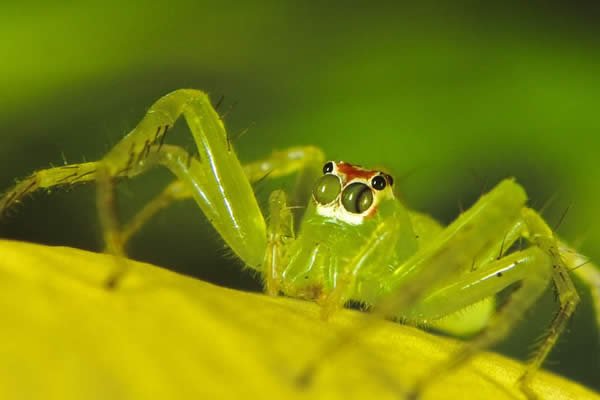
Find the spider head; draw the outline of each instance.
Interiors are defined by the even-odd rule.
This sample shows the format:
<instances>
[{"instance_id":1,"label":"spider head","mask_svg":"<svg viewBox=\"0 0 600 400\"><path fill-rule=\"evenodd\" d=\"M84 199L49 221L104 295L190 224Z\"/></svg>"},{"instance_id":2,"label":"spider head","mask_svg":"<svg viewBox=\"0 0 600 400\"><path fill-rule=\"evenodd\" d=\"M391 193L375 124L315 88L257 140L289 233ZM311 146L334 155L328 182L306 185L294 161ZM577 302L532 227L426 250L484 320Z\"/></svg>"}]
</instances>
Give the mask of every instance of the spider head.
<instances>
[{"instance_id":1,"label":"spider head","mask_svg":"<svg viewBox=\"0 0 600 400\"><path fill-rule=\"evenodd\" d=\"M366 219L376 214L378 206L382 201L394 198L393 191L393 177L383 172L375 170L368 170L361 167L344 162L338 162L328 161L323 168L323 174L317 181L312 193L312 197L319 215L336 219L354 225L360 224Z\"/></svg>"}]
</instances>

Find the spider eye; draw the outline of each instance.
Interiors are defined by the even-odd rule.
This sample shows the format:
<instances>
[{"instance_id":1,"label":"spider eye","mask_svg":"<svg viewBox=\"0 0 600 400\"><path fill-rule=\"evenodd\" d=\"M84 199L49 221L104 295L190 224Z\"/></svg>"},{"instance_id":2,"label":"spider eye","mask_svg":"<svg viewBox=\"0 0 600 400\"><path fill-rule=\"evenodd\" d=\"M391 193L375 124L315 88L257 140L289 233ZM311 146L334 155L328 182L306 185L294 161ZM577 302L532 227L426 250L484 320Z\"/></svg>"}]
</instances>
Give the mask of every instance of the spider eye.
<instances>
[{"instance_id":1,"label":"spider eye","mask_svg":"<svg viewBox=\"0 0 600 400\"><path fill-rule=\"evenodd\" d=\"M383 175L378 175L374 177L373 177L371 181L371 184L374 189L379 190L383 190L386 186L387 182Z\"/></svg>"},{"instance_id":2,"label":"spider eye","mask_svg":"<svg viewBox=\"0 0 600 400\"><path fill-rule=\"evenodd\" d=\"M394 180L392 176L388 174L385 174L385 176L390 186L393 186Z\"/></svg>"},{"instance_id":3,"label":"spider eye","mask_svg":"<svg viewBox=\"0 0 600 400\"><path fill-rule=\"evenodd\" d=\"M334 166L333 162L329 161L323 167L323 173L326 174L333 172Z\"/></svg>"},{"instance_id":4,"label":"spider eye","mask_svg":"<svg viewBox=\"0 0 600 400\"><path fill-rule=\"evenodd\" d=\"M315 200L319 203L323 205L330 203L335 200L338 196L341 190L341 184L339 179L336 175L328 174L322 176L317 182L313 190L313 195Z\"/></svg>"},{"instance_id":5,"label":"spider eye","mask_svg":"<svg viewBox=\"0 0 600 400\"><path fill-rule=\"evenodd\" d=\"M370 188L366 185L362 183L352 183L345 188L342 194L342 204L348 212L359 214L364 212L369 209L373 202L373 194Z\"/></svg>"}]
</instances>

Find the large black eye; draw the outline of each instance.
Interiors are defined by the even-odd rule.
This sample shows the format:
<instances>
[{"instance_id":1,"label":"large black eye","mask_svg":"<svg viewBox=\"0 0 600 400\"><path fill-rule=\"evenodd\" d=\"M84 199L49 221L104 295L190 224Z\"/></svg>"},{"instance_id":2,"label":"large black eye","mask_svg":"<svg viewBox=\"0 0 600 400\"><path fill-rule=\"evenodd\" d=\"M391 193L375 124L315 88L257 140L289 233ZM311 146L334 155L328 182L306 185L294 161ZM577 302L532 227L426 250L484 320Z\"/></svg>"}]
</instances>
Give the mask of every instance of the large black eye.
<instances>
[{"instance_id":1,"label":"large black eye","mask_svg":"<svg viewBox=\"0 0 600 400\"><path fill-rule=\"evenodd\" d=\"M317 182L313 190L313 196L317 202L323 205L328 204L335 200L339 194L341 190L341 184L339 178L335 175L330 174L326 174L321 177Z\"/></svg>"},{"instance_id":2,"label":"large black eye","mask_svg":"<svg viewBox=\"0 0 600 400\"><path fill-rule=\"evenodd\" d=\"M329 161L323 167L323 173L326 174L333 172L334 166L333 162Z\"/></svg>"},{"instance_id":3,"label":"large black eye","mask_svg":"<svg viewBox=\"0 0 600 400\"><path fill-rule=\"evenodd\" d=\"M385 178L381 175L376 175L378 176L373 177L371 181L371 184L374 189L379 190L383 190L386 186L387 183Z\"/></svg>"},{"instance_id":4,"label":"large black eye","mask_svg":"<svg viewBox=\"0 0 600 400\"><path fill-rule=\"evenodd\" d=\"M342 194L342 204L347 211L359 214L364 212L369 209L373 202L373 195L371 189L366 185L362 183L352 183L345 188Z\"/></svg>"}]
</instances>

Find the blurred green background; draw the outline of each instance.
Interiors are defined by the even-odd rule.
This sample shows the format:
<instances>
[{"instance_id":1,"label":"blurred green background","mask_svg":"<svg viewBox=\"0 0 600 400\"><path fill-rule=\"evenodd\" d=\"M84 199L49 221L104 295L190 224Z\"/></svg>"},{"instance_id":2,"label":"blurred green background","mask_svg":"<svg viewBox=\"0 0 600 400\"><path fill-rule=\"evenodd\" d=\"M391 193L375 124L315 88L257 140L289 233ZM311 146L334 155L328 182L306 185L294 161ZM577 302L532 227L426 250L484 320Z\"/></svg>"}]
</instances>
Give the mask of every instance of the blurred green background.
<instances>
[{"instance_id":1,"label":"blurred green background","mask_svg":"<svg viewBox=\"0 0 600 400\"><path fill-rule=\"evenodd\" d=\"M97 159L138 122L147 107L160 96L176 88L189 87L209 91L214 101L223 95L227 127L234 137L248 127L250 131L234 141L241 160L251 160L290 145L313 144L322 147L330 157L372 166L385 166L396 174L405 201L447 223L501 178L514 175L527 189L533 206L539 208L552 199L544 214L553 226L567 207L572 206L558 230L562 236L596 260L600 260L600 212L598 208L600 171L596 155L600 149L598 107L600 100L600 15L591 3L544 3L542 7L526 6L520 2L454 3L421 2L418 6L389 3L329 2L325 5L276 1L255 3L186 1L127 3L107 0L94 2L4 2L0 7L0 188L36 169L63 163L63 154L69 162ZM178 204L158 216L130 245L131 256L229 286L260 290L258 282L243 271L193 204ZM101 246L92 185L33 196L0 224L1 237L99 250ZM583 306L547 362L546 367L600 390L600 342L589 304ZM515 357L526 358L553 314L553 296L551 291L498 350ZM170 180L166 171L154 171L137 180L119 185L122 213L129 216ZM173 139L191 147L182 125ZM256 188L262 203L268 194L267 186Z\"/></svg>"}]
</instances>

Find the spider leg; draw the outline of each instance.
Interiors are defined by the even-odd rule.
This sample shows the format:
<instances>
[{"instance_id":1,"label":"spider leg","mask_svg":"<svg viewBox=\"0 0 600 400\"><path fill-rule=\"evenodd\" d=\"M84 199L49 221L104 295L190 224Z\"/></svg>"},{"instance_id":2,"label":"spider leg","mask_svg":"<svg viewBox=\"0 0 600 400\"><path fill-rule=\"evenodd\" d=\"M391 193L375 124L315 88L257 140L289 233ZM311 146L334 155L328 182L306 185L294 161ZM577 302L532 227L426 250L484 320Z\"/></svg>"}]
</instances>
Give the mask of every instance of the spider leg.
<instances>
[{"instance_id":1,"label":"spider leg","mask_svg":"<svg viewBox=\"0 0 600 400\"><path fill-rule=\"evenodd\" d=\"M23 198L37 190L42 189L48 189L55 186L74 185L95 180L99 162L86 162L88 163L75 164L40 170L35 172L29 176L16 183L15 185L0 196L0 217L5 216L9 209L23 200Z\"/></svg>"},{"instance_id":2,"label":"spider leg","mask_svg":"<svg viewBox=\"0 0 600 400\"><path fill-rule=\"evenodd\" d=\"M314 184L316 180L322 173L322 168L324 160L324 154L319 148L312 146L297 146L274 152L266 158L249 163L244 165L244 170L250 182L254 183L266 177L268 179L276 178L293 174L297 174L296 184L290 204L294 206L305 206L308 202Z\"/></svg>"},{"instance_id":3,"label":"spider leg","mask_svg":"<svg viewBox=\"0 0 600 400\"><path fill-rule=\"evenodd\" d=\"M97 186L96 195L97 209L102 230L105 247L105 251L114 257L116 267L113 272L106 280L105 285L108 289L113 289L117 286L127 269L127 262L125 258L125 252L119 224L116 199L113 179L105 165L100 162L96 173Z\"/></svg>"},{"instance_id":4,"label":"spider leg","mask_svg":"<svg viewBox=\"0 0 600 400\"><path fill-rule=\"evenodd\" d=\"M352 259L345 263L342 270L338 274L333 290L320 302L321 307L320 311L322 319L326 320L337 311L343 307L348 300L364 300L356 295L356 289L357 279L361 273L371 266L376 265L381 265L380 263L386 256L390 254L390 243L396 243L398 240L398 234L400 230L399 221L389 221L391 222L379 224L369 239L361 248Z\"/></svg>"},{"instance_id":5,"label":"spider leg","mask_svg":"<svg viewBox=\"0 0 600 400\"><path fill-rule=\"evenodd\" d=\"M599 335L600 333L600 268L595 264L591 262L589 258L580 254L574 249L563 242L559 242L559 250L563 259L568 267L569 271L575 274L586 286L590 293L595 314L596 320L596 325Z\"/></svg>"},{"instance_id":6,"label":"spider leg","mask_svg":"<svg viewBox=\"0 0 600 400\"><path fill-rule=\"evenodd\" d=\"M479 332L487 326L492 315L496 309L496 301L495 292L487 290L487 297L482 293L480 297L465 302L469 306L465 308L459 304L464 304L466 299L462 294L451 295L441 304L439 310L450 309L440 314L431 314L436 311L435 306L431 307L426 312L423 308L429 300L431 295L411 307L410 311L395 316L403 322L434 327L436 329L457 336L470 336ZM521 239L525 228L524 222L519 218L503 235L497 235L497 242L482 251L477 257L473 259L471 265L464 265L452 279L452 283L461 282L478 282L477 271L484 270L483 274L490 272L490 265L499 260L509 251L516 241ZM418 236L423 237L423 221L418 220L421 216L411 215L415 231ZM453 284L444 283L437 288L430 288L430 293L444 293L445 288ZM432 236L429 241L436 240ZM454 300L458 300L455 305ZM429 219L429 216L423 216Z\"/></svg>"},{"instance_id":7,"label":"spider leg","mask_svg":"<svg viewBox=\"0 0 600 400\"><path fill-rule=\"evenodd\" d=\"M108 251L119 257L123 256L123 235L120 229L115 207L114 180L120 177L133 177L157 165L165 166L190 190L196 202L230 248L251 268L261 269L267 244L266 225L245 172L231 147L222 122L204 92L184 88L168 94L155 102L135 128L119 142L98 162L66 166L39 171L9 190L0 200L0 209L3 213L8 207L35 189L72 184L81 181L97 180L99 192L97 196L100 220L104 230L104 237ZM166 132L182 114L197 145L198 158L194 158L178 147L164 144ZM125 269L125 262L120 262L114 276L108 279L108 285L114 285Z\"/></svg>"},{"instance_id":8,"label":"spider leg","mask_svg":"<svg viewBox=\"0 0 600 400\"><path fill-rule=\"evenodd\" d=\"M196 202L230 248L248 265L253 268L260 268L266 245L266 225L255 198L251 187L231 146L222 122L205 93L196 90L185 89L175 91L157 100L150 108L140 123L107 154L103 160L108 166L110 176L125 168L128 178L146 170L148 165L164 165L191 191ZM196 144L198 154L197 158L192 157L184 151L173 146L163 145L164 135L159 133L159 127L172 126L180 116L184 117Z\"/></svg>"},{"instance_id":9,"label":"spider leg","mask_svg":"<svg viewBox=\"0 0 600 400\"><path fill-rule=\"evenodd\" d=\"M282 269L286 263L286 255L285 250L287 245L294 240L294 220L292 210L287 206L285 192L281 190L277 190L272 192L269 198L269 219L267 229L267 249L264 262L263 273L265 290L268 295L275 296L279 294L282 280Z\"/></svg>"},{"instance_id":10,"label":"spider leg","mask_svg":"<svg viewBox=\"0 0 600 400\"><path fill-rule=\"evenodd\" d=\"M566 327L580 300L572 280L569 274L569 270L561 253L559 245L551 229L539 214L533 210L526 208L523 212L523 218L526 224L530 240L550 257L552 269L552 277L556 290L559 303L559 308L542 343L537 349L525 372L519 380L520 388L530 397L535 397L530 387L531 380L535 373L540 367Z\"/></svg>"},{"instance_id":11,"label":"spider leg","mask_svg":"<svg viewBox=\"0 0 600 400\"><path fill-rule=\"evenodd\" d=\"M436 319L455 312L495 294L515 282L521 282L520 287L514 291L504 305L492 316L485 329L473 338L463 344L458 351L428 373L414 385L409 397L416 398L430 385L436 383L440 377L463 365L478 353L506 337L525 312L538 300L552 279L552 259L541 249L535 246L516 252L481 267L477 271L463 276L454 282L436 290L416 304L406 314L413 319Z\"/></svg>"},{"instance_id":12,"label":"spider leg","mask_svg":"<svg viewBox=\"0 0 600 400\"><path fill-rule=\"evenodd\" d=\"M154 216L163 209L166 208L176 201L191 199L192 195L191 191L185 185L182 181L176 180L165 187L161 193L152 199L139 211L133 217L122 229L122 239L125 244Z\"/></svg>"},{"instance_id":13,"label":"spider leg","mask_svg":"<svg viewBox=\"0 0 600 400\"><path fill-rule=\"evenodd\" d=\"M532 378L556 343L557 339L564 330L579 301L579 297L571 280L568 269L552 231L541 217L531 209L523 208L521 215L523 229L521 233L534 245L526 250L513 253L489 264L483 265L474 273L465 275L445 287L434 290L433 294L425 297L411 307L409 313L409 318L438 318L500 291L511 283L520 282L522 286L513 293L504 306L493 316L486 329L467 343L455 354L428 374L415 385L411 394L414 398L441 376L462 365L480 351L501 340L509 334L512 328L524 313L539 297L549 282L553 281L559 300L559 309L549 328L545 338L519 380L520 389L530 398L537 398L531 387Z\"/></svg>"},{"instance_id":14,"label":"spider leg","mask_svg":"<svg viewBox=\"0 0 600 400\"><path fill-rule=\"evenodd\" d=\"M506 232L519 232L518 223L520 212L526 200L526 196L522 188L512 180L505 180L479 199L474 205L463 213L428 244L407 260L395 267L387 279L388 293L376 304L375 311L386 316L399 315L408 310L429 294L431 290L472 270L473 260L477 260L481 264L496 258L503 241L513 241L512 234L508 238Z\"/></svg>"},{"instance_id":15,"label":"spider leg","mask_svg":"<svg viewBox=\"0 0 600 400\"><path fill-rule=\"evenodd\" d=\"M319 174L324 158L322 151L316 147L308 146L294 147L275 152L269 157L243 165L244 172L251 184L261 180L281 177L295 173L299 174L297 181L295 199L292 204L302 204L302 198L298 198L311 191L306 189L306 183L314 184L315 176ZM122 235L125 243L135 234L154 216L161 210L167 207L176 201L185 200L192 198L190 188L179 181L173 181L162 192L148 202L125 226Z\"/></svg>"}]
</instances>

